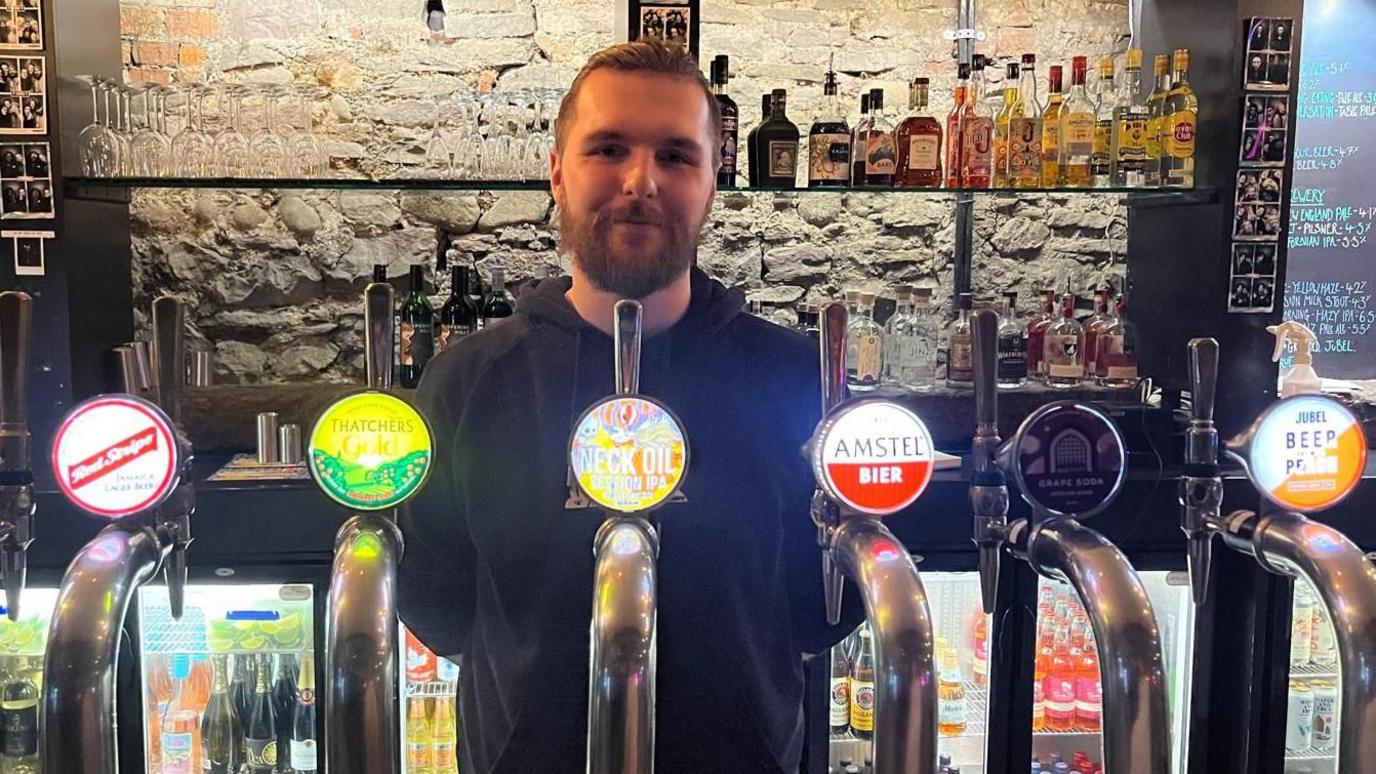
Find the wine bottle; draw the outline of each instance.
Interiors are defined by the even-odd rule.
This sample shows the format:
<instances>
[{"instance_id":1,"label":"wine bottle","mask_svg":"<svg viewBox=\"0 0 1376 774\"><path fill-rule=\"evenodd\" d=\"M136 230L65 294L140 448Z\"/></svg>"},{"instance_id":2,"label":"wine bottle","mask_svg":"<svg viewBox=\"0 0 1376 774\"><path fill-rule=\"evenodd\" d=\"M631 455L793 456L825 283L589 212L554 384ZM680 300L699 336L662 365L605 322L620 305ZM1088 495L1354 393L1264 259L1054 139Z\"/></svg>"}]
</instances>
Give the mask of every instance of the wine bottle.
<instances>
[{"instance_id":1,"label":"wine bottle","mask_svg":"<svg viewBox=\"0 0 1376 774\"><path fill-rule=\"evenodd\" d=\"M504 280L504 268L494 266L491 270L491 293L482 309L481 318L483 327L487 328L514 314L514 308L507 293Z\"/></svg>"},{"instance_id":2,"label":"wine bottle","mask_svg":"<svg viewBox=\"0 0 1376 774\"><path fill-rule=\"evenodd\" d=\"M314 661L312 653L308 651L303 655L298 683L298 695L291 726L290 749L290 767L297 774L315 774L318 769L315 735L316 722Z\"/></svg>"},{"instance_id":3,"label":"wine bottle","mask_svg":"<svg viewBox=\"0 0 1376 774\"><path fill-rule=\"evenodd\" d=\"M230 697L237 723L235 766L234 773L238 774L244 764L245 753L244 746L244 733L250 718L250 710L254 686L256 682L256 664L251 656L246 654L236 654L233 658L234 676L230 691Z\"/></svg>"},{"instance_id":4,"label":"wine bottle","mask_svg":"<svg viewBox=\"0 0 1376 774\"><path fill-rule=\"evenodd\" d=\"M437 354L463 337L476 331L479 321L479 312L470 299L469 275L466 267L456 265L451 268L451 294L442 307L439 314L440 321L435 343Z\"/></svg>"},{"instance_id":5,"label":"wine bottle","mask_svg":"<svg viewBox=\"0 0 1376 774\"><path fill-rule=\"evenodd\" d=\"M293 729L292 719L297 700L296 672L297 668L295 655L290 654L278 654L276 678L272 688L272 696L275 716L278 720L276 727L277 733L277 774L292 774L289 753Z\"/></svg>"},{"instance_id":6,"label":"wine bottle","mask_svg":"<svg viewBox=\"0 0 1376 774\"><path fill-rule=\"evenodd\" d=\"M213 655L212 659L213 673L211 694L201 720L202 752L202 774L237 774L241 763L238 743L242 734L241 727L228 692L228 655Z\"/></svg>"},{"instance_id":7,"label":"wine bottle","mask_svg":"<svg viewBox=\"0 0 1376 774\"><path fill-rule=\"evenodd\" d=\"M255 690L250 702L249 721L244 730L245 743L246 771L250 774L274 774L277 762L277 752L276 717L268 683L269 662L267 656L260 656L256 666Z\"/></svg>"},{"instance_id":8,"label":"wine bottle","mask_svg":"<svg viewBox=\"0 0 1376 774\"><path fill-rule=\"evenodd\" d=\"M27 660L21 660L20 669L5 683L0 695L0 729L3 733L3 743L0 747L0 758L6 772L15 771L38 771L39 697L38 689L26 673Z\"/></svg>"},{"instance_id":9,"label":"wine bottle","mask_svg":"<svg viewBox=\"0 0 1376 774\"><path fill-rule=\"evenodd\" d=\"M416 387L423 371L433 352L433 334L434 312L424 291L423 266L413 264L410 268L410 291L402 303L400 314L400 366L399 379L401 386L408 388Z\"/></svg>"}]
</instances>

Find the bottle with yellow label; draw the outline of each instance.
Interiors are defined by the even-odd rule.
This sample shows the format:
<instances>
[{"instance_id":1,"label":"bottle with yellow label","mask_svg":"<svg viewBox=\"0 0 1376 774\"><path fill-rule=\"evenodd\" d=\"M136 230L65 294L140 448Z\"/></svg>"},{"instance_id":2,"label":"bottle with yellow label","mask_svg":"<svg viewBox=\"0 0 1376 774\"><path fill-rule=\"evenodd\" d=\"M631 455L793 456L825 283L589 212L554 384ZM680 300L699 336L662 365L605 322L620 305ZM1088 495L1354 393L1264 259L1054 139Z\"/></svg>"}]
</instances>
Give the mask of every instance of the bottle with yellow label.
<instances>
[{"instance_id":1,"label":"bottle with yellow label","mask_svg":"<svg viewBox=\"0 0 1376 774\"><path fill-rule=\"evenodd\" d=\"M1020 66L1017 62L1011 62L1006 65L1006 74L1004 84L1002 108L995 118L995 145L994 188L1006 188L1010 186L1009 168L1010 146L1010 131L1013 112L1021 103L1019 90Z\"/></svg>"},{"instance_id":2,"label":"bottle with yellow label","mask_svg":"<svg viewBox=\"0 0 1376 774\"><path fill-rule=\"evenodd\" d=\"M1161 162L1164 155L1161 136L1165 101L1170 89L1169 56L1161 53L1154 58L1155 85L1147 100L1148 120L1146 140L1145 186L1150 187L1157 187L1161 185Z\"/></svg>"},{"instance_id":3,"label":"bottle with yellow label","mask_svg":"<svg viewBox=\"0 0 1376 774\"><path fill-rule=\"evenodd\" d=\"M433 724L431 720L428 706L429 700L422 696L412 696L408 700L406 739L406 774L434 774L433 737Z\"/></svg>"},{"instance_id":4,"label":"bottle with yellow label","mask_svg":"<svg viewBox=\"0 0 1376 774\"><path fill-rule=\"evenodd\" d=\"M454 707L456 699L451 695L442 695L435 698L435 712L432 720L433 744L432 763L434 774L458 774L457 756L457 725Z\"/></svg>"},{"instance_id":5,"label":"bottle with yellow label","mask_svg":"<svg viewBox=\"0 0 1376 774\"><path fill-rule=\"evenodd\" d=\"M1095 106L1086 91L1087 57L1077 56L1072 59L1072 85L1060 111L1059 158L1061 185L1068 188L1088 187L1092 184L1091 169L1096 121Z\"/></svg>"},{"instance_id":6,"label":"bottle with yellow label","mask_svg":"<svg viewBox=\"0 0 1376 774\"><path fill-rule=\"evenodd\" d=\"M1197 96L1188 83L1189 53L1188 49L1176 49L1173 54L1172 72L1172 85L1164 104L1162 135L1163 148L1162 169L1162 184L1167 187L1190 188L1194 187L1194 175L1198 110Z\"/></svg>"},{"instance_id":7,"label":"bottle with yellow label","mask_svg":"<svg viewBox=\"0 0 1376 774\"><path fill-rule=\"evenodd\" d=\"M1099 75L1096 93L1095 126L1091 164L1091 178L1094 187L1108 187L1111 182L1111 141L1114 110L1121 101L1118 85L1115 81L1115 63L1111 55L1101 58L1099 65Z\"/></svg>"},{"instance_id":8,"label":"bottle with yellow label","mask_svg":"<svg viewBox=\"0 0 1376 774\"><path fill-rule=\"evenodd\" d=\"M1147 137L1150 113L1140 94L1141 80L1142 50L1131 47L1126 53L1126 62L1119 104L1114 107L1110 147L1111 167L1111 185L1118 187L1144 187L1146 183L1147 153Z\"/></svg>"},{"instance_id":9,"label":"bottle with yellow label","mask_svg":"<svg viewBox=\"0 0 1376 774\"><path fill-rule=\"evenodd\" d=\"M1063 68L1059 65L1052 65L1049 69L1049 91L1048 102L1042 117L1042 187L1052 188L1058 186L1061 181L1059 154L1060 115L1063 103L1062 87L1063 83Z\"/></svg>"},{"instance_id":10,"label":"bottle with yellow label","mask_svg":"<svg viewBox=\"0 0 1376 774\"><path fill-rule=\"evenodd\" d=\"M875 686L875 675L873 651L870 632L867 625L859 630L860 644L856 658L852 665L850 677L850 724L852 734L861 739L872 739L874 726Z\"/></svg>"}]
</instances>

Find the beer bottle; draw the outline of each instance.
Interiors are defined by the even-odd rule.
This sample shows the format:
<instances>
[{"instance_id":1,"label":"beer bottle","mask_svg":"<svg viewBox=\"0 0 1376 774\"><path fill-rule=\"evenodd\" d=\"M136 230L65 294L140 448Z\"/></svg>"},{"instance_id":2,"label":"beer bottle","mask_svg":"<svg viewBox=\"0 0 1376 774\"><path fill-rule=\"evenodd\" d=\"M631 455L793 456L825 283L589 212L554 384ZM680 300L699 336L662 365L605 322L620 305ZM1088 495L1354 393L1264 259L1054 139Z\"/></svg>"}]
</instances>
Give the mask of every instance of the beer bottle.
<instances>
[{"instance_id":1,"label":"beer bottle","mask_svg":"<svg viewBox=\"0 0 1376 774\"><path fill-rule=\"evenodd\" d=\"M213 673L211 694L201 719L202 751L202 774L237 774L240 766L239 741L242 731L229 696L227 684L228 655L213 655L212 660Z\"/></svg>"},{"instance_id":2,"label":"beer bottle","mask_svg":"<svg viewBox=\"0 0 1376 774\"><path fill-rule=\"evenodd\" d=\"M291 727L289 760L291 769L298 774L315 774L318 769L316 743L314 738L316 722L314 662L312 652L307 651L302 658L298 683L298 696Z\"/></svg>"},{"instance_id":3,"label":"beer bottle","mask_svg":"<svg viewBox=\"0 0 1376 774\"><path fill-rule=\"evenodd\" d=\"M844 737L849 734L850 690L849 682L850 664L845 651L845 642L832 646L831 654L830 732L833 737Z\"/></svg>"},{"instance_id":4,"label":"beer bottle","mask_svg":"<svg viewBox=\"0 0 1376 774\"><path fill-rule=\"evenodd\" d=\"M275 771L278 755L275 711L268 684L268 674L270 667L268 656L260 656L256 665L255 690L250 702L248 723L244 730L245 742L246 770L250 774L271 774Z\"/></svg>"},{"instance_id":5,"label":"beer bottle","mask_svg":"<svg viewBox=\"0 0 1376 774\"><path fill-rule=\"evenodd\" d=\"M406 751L407 749L407 774L434 774L433 763L433 727L427 711L426 698L421 696L411 696L408 701Z\"/></svg>"},{"instance_id":6,"label":"beer bottle","mask_svg":"<svg viewBox=\"0 0 1376 774\"><path fill-rule=\"evenodd\" d=\"M455 696L444 695L436 698L434 716L432 723L433 745L432 762L434 774L457 774L458 770L456 749L457 741L457 726L454 708Z\"/></svg>"},{"instance_id":7,"label":"beer bottle","mask_svg":"<svg viewBox=\"0 0 1376 774\"><path fill-rule=\"evenodd\" d=\"M873 718L875 702L875 690L874 683L875 675L873 653L870 630L866 627L861 628L859 651L850 671L850 723L852 734L863 739L873 739Z\"/></svg>"}]
</instances>

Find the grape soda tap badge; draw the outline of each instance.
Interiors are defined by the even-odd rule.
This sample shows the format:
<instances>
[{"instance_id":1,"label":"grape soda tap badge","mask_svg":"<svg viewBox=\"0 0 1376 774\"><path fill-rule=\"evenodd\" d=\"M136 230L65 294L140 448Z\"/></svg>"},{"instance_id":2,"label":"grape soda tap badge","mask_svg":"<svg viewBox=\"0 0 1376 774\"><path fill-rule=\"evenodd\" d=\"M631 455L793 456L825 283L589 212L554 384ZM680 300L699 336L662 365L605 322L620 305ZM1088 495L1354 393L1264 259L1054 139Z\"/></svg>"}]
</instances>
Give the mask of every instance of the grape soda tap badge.
<instances>
[{"instance_id":1,"label":"grape soda tap badge","mask_svg":"<svg viewBox=\"0 0 1376 774\"><path fill-rule=\"evenodd\" d=\"M645 396L628 395L609 398L592 405L577 421L570 442L570 462L575 481L588 498L607 509L627 513L650 510L667 501L681 486L689 462L689 449L681 423L667 407Z\"/></svg>"},{"instance_id":2,"label":"grape soda tap badge","mask_svg":"<svg viewBox=\"0 0 1376 774\"><path fill-rule=\"evenodd\" d=\"M182 462L182 453L176 441L172 422L162 410L148 401L129 395L96 396L70 411L56 432L52 452L52 465L59 488L71 502L90 513L112 519L119 519L155 507L163 501L176 485Z\"/></svg>"},{"instance_id":3,"label":"grape soda tap badge","mask_svg":"<svg viewBox=\"0 0 1376 774\"><path fill-rule=\"evenodd\" d=\"M1006 467L1010 468L1024 499L1031 505L1050 516L1084 518L1095 515L1109 505L1123 484L1126 474L1124 443L1116 425L1099 409L1067 400L1044 405L1027 417L1008 446Z\"/></svg>"},{"instance_id":4,"label":"grape soda tap badge","mask_svg":"<svg viewBox=\"0 0 1376 774\"><path fill-rule=\"evenodd\" d=\"M1259 417L1247 446L1248 468L1254 484L1264 496L1282 508L1302 512L1323 510L1337 504L1355 489L1365 468L1367 453L1366 441L1360 424L1350 410L1335 400L1316 395L1297 395L1274 404Z\"/></svg>"},{"instance_id":5,"label":"grape soda tap badge","mask_svg":"<svg viewBox=\"0 0 1376 774\"><path fill-rule=\"evenodd\" d=\"M924 491L933 474L935 452L929 432L915 413L899 405L881 400L861 400L836 410L823 422L812 445L811 458L814 474L823 491L836 502L861 513L883 516L910 506Z\"/></svg>"},{"instance_id":6,"label":"grape soda tap badge","mask_svg":"<svg viewBox=\"0 0 1376 774\"><path fill-rule=\"evenodd\" d=\"M310 436L308 457L311 475L327 496L346 507L368 511L383 510L398 505L417 492L427 476L432 463L432 437L427 423L418 411L408 403L387 393L368 391L347 396L328 407L317 421Z\"/></svg>"}]
</instances>

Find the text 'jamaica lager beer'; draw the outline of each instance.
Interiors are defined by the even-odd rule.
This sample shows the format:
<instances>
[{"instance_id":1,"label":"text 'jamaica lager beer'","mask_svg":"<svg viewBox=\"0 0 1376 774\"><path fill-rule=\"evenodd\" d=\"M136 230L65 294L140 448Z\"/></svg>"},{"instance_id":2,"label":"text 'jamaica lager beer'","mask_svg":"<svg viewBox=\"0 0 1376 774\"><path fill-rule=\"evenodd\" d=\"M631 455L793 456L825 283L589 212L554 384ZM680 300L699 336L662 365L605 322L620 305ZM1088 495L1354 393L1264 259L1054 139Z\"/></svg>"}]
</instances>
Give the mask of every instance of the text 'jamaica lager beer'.
<instances>
[{"instance_id":1,"label":"text 'jamaica lager beer'","mask_svg":"<svg viewBox=\"0 0 1376 774\"><path fill-rule=\"evenodd\" d=\"M257 664L255 689L249 705L249 720L245 729L245 754L247 771L251 774L272 774L276 768L278 752L275 711L268 683L268 676L271 666L267 656L261 656Z\"/></svg>"}]
</instances>

